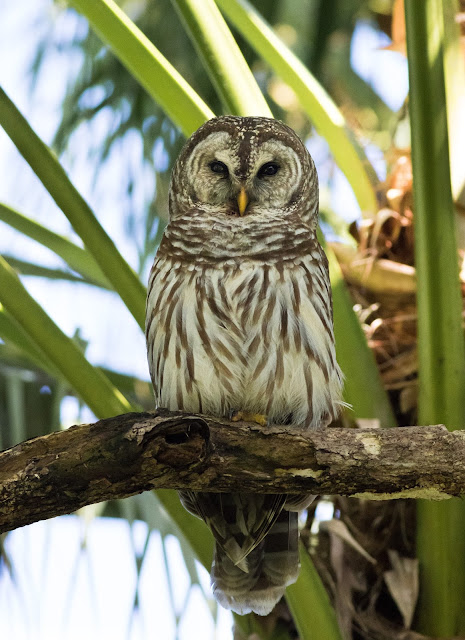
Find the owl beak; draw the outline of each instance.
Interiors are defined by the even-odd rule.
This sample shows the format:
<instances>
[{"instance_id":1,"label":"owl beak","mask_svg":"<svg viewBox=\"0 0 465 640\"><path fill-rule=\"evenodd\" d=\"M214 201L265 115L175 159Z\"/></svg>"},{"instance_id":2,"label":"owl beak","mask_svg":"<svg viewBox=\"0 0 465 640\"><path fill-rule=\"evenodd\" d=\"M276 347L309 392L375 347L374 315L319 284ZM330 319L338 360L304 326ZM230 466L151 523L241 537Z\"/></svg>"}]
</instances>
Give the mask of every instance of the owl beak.
<instances>
[{"instance_id":1,"label":"owl beak","mask_svg":"<svg viewBox=\"0 0 465 640\"><path fill-rule=\"evenodd\" d=\"M239 213L241 217L243 216L247 207L249 201L248 197L244 188L242 187L237 197L237 201L239 210Z\"/></svg>"}]
</instances>

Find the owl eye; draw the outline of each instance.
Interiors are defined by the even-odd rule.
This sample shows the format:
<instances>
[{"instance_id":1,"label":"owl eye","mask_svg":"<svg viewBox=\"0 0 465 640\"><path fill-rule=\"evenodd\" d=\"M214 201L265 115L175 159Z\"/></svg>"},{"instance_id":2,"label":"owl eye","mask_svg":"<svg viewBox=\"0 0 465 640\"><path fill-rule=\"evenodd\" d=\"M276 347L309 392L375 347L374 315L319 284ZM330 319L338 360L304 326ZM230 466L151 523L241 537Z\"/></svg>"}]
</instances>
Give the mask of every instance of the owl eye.
<instances>
[{"instance_id":1,"label":"owl eye","mask_svg":"<svg viewBox=\"0 0 465 640\"><path fill-rule=\"evenodd\" d=\"M274 162L267 162L260 168L257 174L258 177L261 178L265 176L272 176L276 174L280 168L278 164Z\"/></svg>"},{"instance_id":2,"label":"owl eye","mask_svg":"<svg viewBox=\"0 0 465 640\"><path fill-rule=\"evenodd\" d=\"M210 164L210 169L215 173L221 174L226 176L229 172L227 167L223 162L214 160Z\"/></svg>"}]
</instances>

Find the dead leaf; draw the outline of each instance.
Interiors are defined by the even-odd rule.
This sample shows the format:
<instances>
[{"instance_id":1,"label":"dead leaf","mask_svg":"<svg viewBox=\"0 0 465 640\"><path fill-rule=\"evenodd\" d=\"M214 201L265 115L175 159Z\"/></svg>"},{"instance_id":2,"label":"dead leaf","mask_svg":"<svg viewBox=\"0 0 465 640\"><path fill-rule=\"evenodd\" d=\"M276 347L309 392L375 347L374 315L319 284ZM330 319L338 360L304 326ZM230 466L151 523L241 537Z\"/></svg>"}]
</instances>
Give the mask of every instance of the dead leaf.
<instances>
[{"instance_id":1,"label":"dead leaf","mask_svg":"<svg viewBox=\"0 0 465 640\"><path fill-rule=\"evenodd\" d=\"M419 588L418 571L418 560L410 558L402 557L394 550L389 550L388 553L392 569L384 572L384 579L391 595L402 615L405 627L409 629L411 625L418 597Z\"/></svg>"},{"instance_id":2,"label":"dead leaf","mask_svg":"<svg viewBox=\"0 0 465 640\"><path fill-rule=\"evenodd\" d=\"M361 585L350 565L346 560L345 547L342 538L335 534L330 533L330 561L336 577L336 587L334 595L334 606L338 624L343 640L350 640L352 636L353 617L355 612L353 602L352 594L354 590L361 590L365 585ZM336 521L328 521L323 524L330 525L330 523Z\"/></svg>"},{"instance_id":3,"label":"dead leaf","mask_svg":"<svg viewBox=\"0 0 465 640\"><path fill-rule=\"evenodd\" d=\"M372 564L376 564L376 560L362 547L352 535L345 523L340 520L332 519L332 520L323 522L320 524L320 528L326 531L330 534L335 535L345 542Z\"/></svg>"}]
</instances>

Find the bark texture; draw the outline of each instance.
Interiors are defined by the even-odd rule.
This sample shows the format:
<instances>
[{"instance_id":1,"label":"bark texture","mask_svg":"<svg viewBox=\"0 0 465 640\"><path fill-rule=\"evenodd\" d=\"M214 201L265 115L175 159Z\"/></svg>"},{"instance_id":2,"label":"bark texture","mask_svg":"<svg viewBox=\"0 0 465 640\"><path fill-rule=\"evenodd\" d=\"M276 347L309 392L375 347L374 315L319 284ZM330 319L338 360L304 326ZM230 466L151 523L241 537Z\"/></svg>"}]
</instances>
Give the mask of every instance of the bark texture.
<instances>
[{"instance_id":1,"label":"bark texture","mask_svg":"<svg viewBox=\"0 0 465 640\"><path fill-rule=\"evenodd\" d=\"M265 428L242 422L237 423L177 412L159 411L155 413L131 413L72 428L26 441L0 454L0 533L40 520L72 512L84 505L128 496L155 488L190 489L197 491L336 494L374 499L415 498L444 499L465 494L465 431L449 432L444 426L410 427L391 429L350 429L330 428L304 433L293 432L285 427Z\"/></svg>"}]
</instances>

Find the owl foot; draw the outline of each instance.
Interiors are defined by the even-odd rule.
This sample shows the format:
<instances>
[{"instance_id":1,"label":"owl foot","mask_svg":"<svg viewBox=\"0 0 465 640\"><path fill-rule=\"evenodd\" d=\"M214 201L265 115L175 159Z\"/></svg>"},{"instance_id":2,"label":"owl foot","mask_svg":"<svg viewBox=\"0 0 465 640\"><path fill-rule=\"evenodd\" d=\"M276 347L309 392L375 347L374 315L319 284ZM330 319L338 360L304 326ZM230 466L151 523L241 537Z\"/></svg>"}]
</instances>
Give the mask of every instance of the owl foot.
<instances>
[{"instance_id":1,"label":"owl foot","mask_svg":"<svg viewBox=\"0 0 465 640\"><path fill-rule=\"evenodd\" d=\"M232 414L231 421L238 421L242 420L248 422L254 422L262 426L266 426L267 422L266 416L262 414L255 413L243 411L237 411Z\"/></svg>"}]
</instances>

